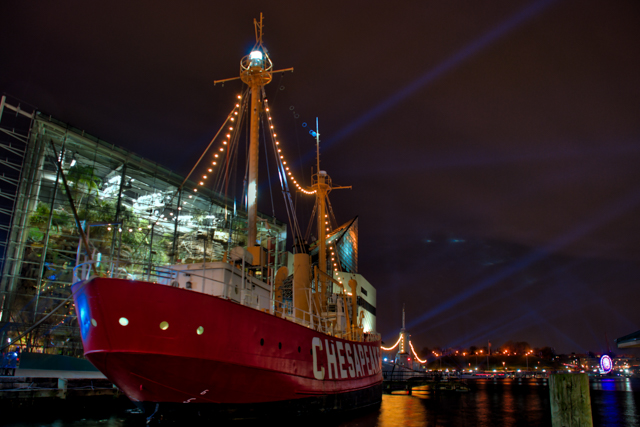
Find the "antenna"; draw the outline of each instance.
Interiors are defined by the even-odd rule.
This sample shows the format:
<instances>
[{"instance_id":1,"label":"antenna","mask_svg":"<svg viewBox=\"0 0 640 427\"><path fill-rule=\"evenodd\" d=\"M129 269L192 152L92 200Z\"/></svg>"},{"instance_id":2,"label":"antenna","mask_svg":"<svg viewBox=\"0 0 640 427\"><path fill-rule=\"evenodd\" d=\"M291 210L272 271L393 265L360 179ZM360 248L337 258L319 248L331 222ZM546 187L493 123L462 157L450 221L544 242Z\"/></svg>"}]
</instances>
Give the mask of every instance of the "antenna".
<instances>
[{"instance_id":1,"label":"antenna","mask_svg":"<svg viewBox=\"0 0 640 427\"><path fill-rule=\"evenodd\" d=\"M319 121L317 116L316 119L316 129L315 133L317 149L317 172L319 175L320 171L320 157L319 148L320 140L319 125Z\"/></svg>"},{"instance_id":2,"label":"antenna","mask_svg":"<svg viewBox=\"0 0 640 427\"><path fill-rule=\"evenodd\" d=\"M405 304L403 303L402 320L402 328L404 331L405 327Z\"/></svg>"},{"instance_id":3,"label":"antenna","mask_svg":"<svg viewBox=\"0 0 640 427\"><path fill-rule=\"evenodd\" d=\"M256 38L256 46L261 46L262 44L263 28L263 15L264 14L260 13L260 18L259 23L254 17L254 26Z\"/></svg>"}]
</instances>

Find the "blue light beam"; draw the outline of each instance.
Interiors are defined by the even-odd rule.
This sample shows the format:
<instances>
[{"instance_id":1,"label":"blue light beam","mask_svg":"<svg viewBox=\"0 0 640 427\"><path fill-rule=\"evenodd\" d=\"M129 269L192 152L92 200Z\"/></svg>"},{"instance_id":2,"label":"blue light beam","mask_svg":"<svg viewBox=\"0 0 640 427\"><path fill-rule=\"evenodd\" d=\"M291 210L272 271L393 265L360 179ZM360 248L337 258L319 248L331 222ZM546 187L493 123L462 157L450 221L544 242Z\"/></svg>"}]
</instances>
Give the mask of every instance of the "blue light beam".
<instances>
[{"instance_id":1,"label":"blue light beam","mask_svg":"<svg viewBox=\"0 0 640 427\"><path fill-rule=\"evenodd\" d=\"M337 132L336 136L325 141L325 146L335 143L347 137L363 126L381 115L425 86L480 52L486 47L512 31L520 25L532 18L557 0L540 0L529 5L474 41L466 46L414 81L372 109L362 115L353 122Z\"/></svg>"},{"instance_id":2,"label":"blue light beam","mask_svg":"<svg viewBox=\"0 0 640 427\"><path fill-rule=\"evenodd\" d=\"M477 295L481 292L497 284L508 277L543 259L549 255L556 252L582 237L640 204L640 191L618 200L614 205L601 210L595 215L575 227L545 246L537 249L493 275L479 282L470 288L445 302L434 309L429 311L414 319L407 325L407 329L411 329L437 316L463 302Z\"/></svg>"}]
</instances>

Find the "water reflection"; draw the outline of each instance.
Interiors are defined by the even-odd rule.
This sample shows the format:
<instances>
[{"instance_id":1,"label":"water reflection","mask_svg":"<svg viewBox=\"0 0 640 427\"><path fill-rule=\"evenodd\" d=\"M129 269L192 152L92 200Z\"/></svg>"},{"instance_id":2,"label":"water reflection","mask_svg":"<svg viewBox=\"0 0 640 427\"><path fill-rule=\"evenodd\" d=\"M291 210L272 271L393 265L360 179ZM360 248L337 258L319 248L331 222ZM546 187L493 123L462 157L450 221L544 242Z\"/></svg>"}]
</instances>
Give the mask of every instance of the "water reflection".
<instances>
[{"instance_id":1,"label":"water reflection","mask_svg":"<svg viewBox=\"0 0 640 427\"><path fill-rule=\"evenodd\" d=\"M413 427L424 426L427 416L427 412L422 403L420 398L400 395L385 395L383 404L380 410L380 414L376 425L380 427L389 427L404 426Z\"/></svg>"},{"instance_id":2,"label":"water reflection","mask_svg":"<svg viewBox=\"0 0 640 427\"><path fill-rule=\"evenodd\" d=\"M635 426L640 425L640 417L636 410L640 396L640 380L627 378L601 378L590 381L590 394L592 405L592 410L594 425L603 426Z\"/></svg>"},{"instance_id":3,"label":"water reflection","mask_svg":"<svg viewBox=\"0 0 640 427\"><path fill-rule=\"evenodd\" d=\"M507 380L480 379L469 383L470 392L440 391L436 392L428 388L414 390L413 395L384 395L380 410L376 415L338 424L342 427L405 426L429 427L434 426L511 426L515 425L546 426L550 424L550 408L548 387L544 387L533 380L525 380L518 382Z\"/></svg>"},{"instance_id":4,"label":"water reflection","mask_svg":"<svg viewBox=\"0 0 640 427\"><path fill-rule=\"evenodd\" d=\"M428 387L415 388L412 395L402 394L384 395L380 408L358 414L343 414L329 419L318 417L308 420L278 420L278 425L285 427L302 425L306 427L393 427L398 426L421 427L450 426L551 426L551 418L548 382L534 379L507 380L479 379L468 383L470 392L440 391L436 392ZM640 426L640 415L636 412L640 404L640 379L591 379L590 390L594 426ZM13 427L33 427L37 426L52 427L82 427L103 426L116 427L145 426L144 418L120 415L100 420L79 420L49 423L31 423L9 424ZM240 427L266 424L271 420L251 421L219 424Z\"/></svg>"},{"instance_id":5,"label":"water reflection","mask_svg":"<svg viewBox=\"0 0 640 427\"><path fill-rule=\"evenodd\" d=\"M448 392L435 392L427 388L414 391L413 395L384 395L380 410L363 417L334 424L343 427L356 427L395 426L401 425L427 427L438 426L515 426L519 425L534 426L551 426L551 419L548 381L539 379L505 380L480 379L468 382L471 389L468 393ZM640 402L640 380L591 380L591 397L594 426L640 426L640 416L636 411Z\"/></svg>"}]
</instances>

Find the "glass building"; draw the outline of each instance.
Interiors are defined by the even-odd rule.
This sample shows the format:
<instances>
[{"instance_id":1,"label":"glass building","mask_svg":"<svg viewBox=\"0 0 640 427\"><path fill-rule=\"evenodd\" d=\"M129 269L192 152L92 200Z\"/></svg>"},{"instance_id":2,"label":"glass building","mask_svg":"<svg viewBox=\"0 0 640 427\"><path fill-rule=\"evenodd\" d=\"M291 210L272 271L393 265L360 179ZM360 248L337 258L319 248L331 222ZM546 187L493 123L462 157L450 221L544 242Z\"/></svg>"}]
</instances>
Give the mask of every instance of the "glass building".
<instances>
[{"instance_id":1,"label":"glass building","mask_svg":"<svg viewBox=\"0 0 640 427\"><path fill-rule=\"evenodd\" d=\"M89 250L100 275L155 281L155 265L224 260L231 249L246 243L246 213L234 210L233 200L222 197L216 192L192 182L164 167L127 150L101 140L37 111L27 110L3 96L0 102L0 256L2 275L0 286L0 326L2 347L11 342L24 350L78 356L83 353L70 291L76 265L87 259L76 222L74 209L87 236ZM275 265L267 265L258 275L272 275L284 258L287 226L269 216L261 216L258 226L258 239Z\"/></svg>"}]
</instances>

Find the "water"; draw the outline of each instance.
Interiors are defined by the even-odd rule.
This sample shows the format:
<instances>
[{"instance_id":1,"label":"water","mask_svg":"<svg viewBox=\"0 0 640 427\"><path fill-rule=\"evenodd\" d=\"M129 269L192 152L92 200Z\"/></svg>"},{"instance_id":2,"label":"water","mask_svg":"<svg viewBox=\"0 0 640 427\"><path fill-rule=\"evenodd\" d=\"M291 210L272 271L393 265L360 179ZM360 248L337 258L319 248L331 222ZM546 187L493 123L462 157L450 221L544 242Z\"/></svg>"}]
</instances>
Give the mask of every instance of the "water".
<instances>
[{"instance_id":1,"label":"water","mask_svg":"<svg viewBox=\"0 0 640 427\"><path fill-rule=\"evenodd\" d=\"M280 426L364 427L387 427L406 426L410 427L453 426L550 426L551 422L548 382L541 379L477 379L469 382L470 392L432 392L427 389L414 389L413 395L400 394L384 395L380 408L361 414L342 415L338 418L327 419L297 420L291 423L279 422ZM640 379L611 379L591 380L590 389L594 426L640 426ZM125 427L146 425L143 416L120 411L102 419L58 420L54 422L43 422L13 423L9 427L95 427ZM231 423L232 427L264 424L266 420Z\"/></svg>"}]
</instances>

